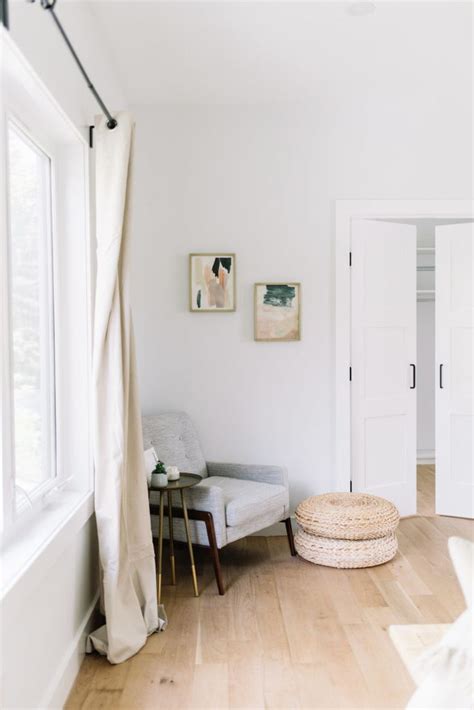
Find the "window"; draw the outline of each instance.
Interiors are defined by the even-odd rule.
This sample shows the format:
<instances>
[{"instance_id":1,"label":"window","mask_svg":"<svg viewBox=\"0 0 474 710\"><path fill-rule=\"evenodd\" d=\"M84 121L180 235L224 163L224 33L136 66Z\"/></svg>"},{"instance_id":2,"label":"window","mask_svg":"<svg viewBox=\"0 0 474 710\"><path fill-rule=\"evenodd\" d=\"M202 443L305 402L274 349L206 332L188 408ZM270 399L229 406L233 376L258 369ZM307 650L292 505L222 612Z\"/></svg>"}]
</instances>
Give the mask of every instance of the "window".
<instances>
[{"instance_id":1,"label":"window","mask_svg":"<svg viewBox=\"0 0 474 710\"><path fill-rule=\"evenodd\" d=\"M8 151L7 172L8 194L8 276L10 356L10 380L12 408L12 430L14 445L11 456L15 511L19 510L33 499L56 474L55 439L55 401L53 267L51 208L51 159L22 131L11 120L8 125Z\"/></svg>"},{"instance_id":2,"label":"window","mask_svg":"<svg viewBox=\"0 0 474 710\"><path fill-rule=\"evenodd\" d=\"M0 526L2 550L12 562L7 565L11 579L24 569L24 565L73 511L89 504L93 484L90 428L91 310L90 285L88 145L86 135L82 135L45 87L6 33L0 33L0 250L0 374L2 381L0 408L0 499Z\"/></svg>"}]
</instances>

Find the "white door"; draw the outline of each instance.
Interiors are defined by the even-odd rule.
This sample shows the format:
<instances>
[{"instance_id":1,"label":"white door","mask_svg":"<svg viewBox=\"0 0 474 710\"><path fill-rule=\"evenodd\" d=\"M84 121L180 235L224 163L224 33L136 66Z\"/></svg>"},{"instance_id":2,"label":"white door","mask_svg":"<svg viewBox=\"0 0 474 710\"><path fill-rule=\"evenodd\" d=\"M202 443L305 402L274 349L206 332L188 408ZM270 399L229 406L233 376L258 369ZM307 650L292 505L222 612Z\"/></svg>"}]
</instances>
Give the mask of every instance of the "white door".
<instances>
[{"instance_id":1,"label":"white door","mask_svg":"<svg viewBox=\"0 0 474 710\"><path fill-rule=\"evenodd\" d=\"M416 227L379 221L353 220L352 227L351 301L352 305L351 360L352 372L351 395L351 474L353 491L375 494L392 501L403 516L416 514Z\"/></svg>"},{"instance_id":2,"label":"white door","mask_svg":"<svg viewBox=\"0 0 474 710\"><path fill-rule=\"evenodd\" d=\"M473 389L474 385L473 370L474 305L473 290L473 252L474 226L470 223L445 226L436 228L436 365L436 513L444 515L474 518L473 445Z\"/></svg>"}]
</instances>

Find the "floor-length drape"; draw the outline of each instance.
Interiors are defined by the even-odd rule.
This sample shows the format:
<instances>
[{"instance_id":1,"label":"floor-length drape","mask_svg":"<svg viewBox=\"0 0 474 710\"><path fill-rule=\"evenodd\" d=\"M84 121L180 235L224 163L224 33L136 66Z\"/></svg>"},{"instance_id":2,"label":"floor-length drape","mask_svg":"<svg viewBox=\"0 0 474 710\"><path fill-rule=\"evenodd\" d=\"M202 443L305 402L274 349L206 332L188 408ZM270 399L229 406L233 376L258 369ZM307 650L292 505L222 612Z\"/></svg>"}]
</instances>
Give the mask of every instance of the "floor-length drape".
<instances>
[{"instance_id":1,"label":"floor-length drape","mask_svg":"<svg viewBox=\"0 0 474 710\"><path fill-rule=\"evenodd\" d=\"M87 650L95 649L106 656L111 663L120 663L138 651L144 644L148 635L165 625L164 609L157 607L155 562L150 523L137 381L133 331L129 293L129 211L130 170L133 135L133 122L127 113L117 115L118 125L114 130L107 129L104 116L97 119L94 134L96 161L97 268L94 343L94 437L95 501L102 580L102 604L107 623L89 636Z\"/></svg>"}]
</instances>

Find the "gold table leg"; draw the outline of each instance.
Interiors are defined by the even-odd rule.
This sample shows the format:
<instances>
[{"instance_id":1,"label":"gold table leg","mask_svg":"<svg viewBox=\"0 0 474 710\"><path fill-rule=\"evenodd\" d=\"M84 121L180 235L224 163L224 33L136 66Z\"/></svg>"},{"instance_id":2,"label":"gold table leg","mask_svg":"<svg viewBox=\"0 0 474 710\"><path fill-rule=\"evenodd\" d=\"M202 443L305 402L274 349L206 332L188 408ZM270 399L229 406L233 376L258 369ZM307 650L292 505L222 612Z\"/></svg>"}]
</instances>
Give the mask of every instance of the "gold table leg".
<instances>
[{"instance_id":1,"label":"gold table leg","mask_svg":"<svg viewBox=\"0 0 474 710\"><path fill-rule=\"evenodd\" d=\"M199 594L196 573L193 552L192 544L189 526L189 522L187 509L185 501L184 491L182 488L180 491L181 495L181 499L184 519L187 539L190 558L191 564L191 569L193 581L194 593L197 598Z\"/></svg>"},{"instance_id":2,"label":"gold table leg","mask_svg":"<svg viewBox=\"0 0 474 710\"><path fill-rule=\"evenodd\" d=\"M159 503L160 507L159 524L159 537L158 560L158 593L157 591L158 604L162 603L161 602L162 572L162 561L163 539L164 500L164 493L160 492L160 499Z\"/></svg>"},{"instance_id":3,"label":"gold table leg","mask_svg":"<svg viewBox=\"0 0 474 710\"><path fill-rule=\"evenodd\" d=\"M174 548L173 527L173 519L172 496L172 492L168 490L168 511L169 533L170 555L171 571L171 575L172 585L176 585L175 562Z\"/></svg>"}]
</instances>

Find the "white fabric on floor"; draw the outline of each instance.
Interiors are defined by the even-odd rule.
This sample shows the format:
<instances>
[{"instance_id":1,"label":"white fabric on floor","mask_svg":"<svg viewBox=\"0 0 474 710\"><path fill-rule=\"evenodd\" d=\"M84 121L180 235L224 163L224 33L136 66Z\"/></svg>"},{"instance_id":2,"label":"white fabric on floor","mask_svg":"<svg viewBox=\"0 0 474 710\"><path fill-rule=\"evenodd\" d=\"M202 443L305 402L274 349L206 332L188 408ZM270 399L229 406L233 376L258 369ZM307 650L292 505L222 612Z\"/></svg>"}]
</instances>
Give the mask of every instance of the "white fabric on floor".
<instances>
[{"instance_id":1,"label":"white fabric on floor","mask_svg":"<svg viewBox=\"0 0 474 710\"><path fill-rule=\"evenodd\" d=\"M426 710L437 708L459 710L471 710L474 706L474 644L473 633L474 623L473 604L474 572L474 544L470 541L455 537L450 537L448 543L449 551L454 568L466 602L467 608L448 629L440 641L434 646L427 649L417 661L417 672L423 679L406 707Z\"/></svg>"},{"instance_id":2,"label":"white fabric on floor","mask_svg":"<svg viewBox=\"0 0 474 710\"><path fill-rule=\"evenodd\" d=\"M102 581L102 604L107 624L89 635L87 651L96 650L107 657L111 663L120 663L136 653L145 643L148 635L166 626L164 609L157 607L155 562L151 531L144 457L129 290L129 191L133 130L133 121L127 113L121 113L116 116L119 124L114 130L107 129L105 117L97 118L94 134L96 157L97 268L94 344L94 420L95 507L97 520Z\"/></svg>"}]
</instances>

